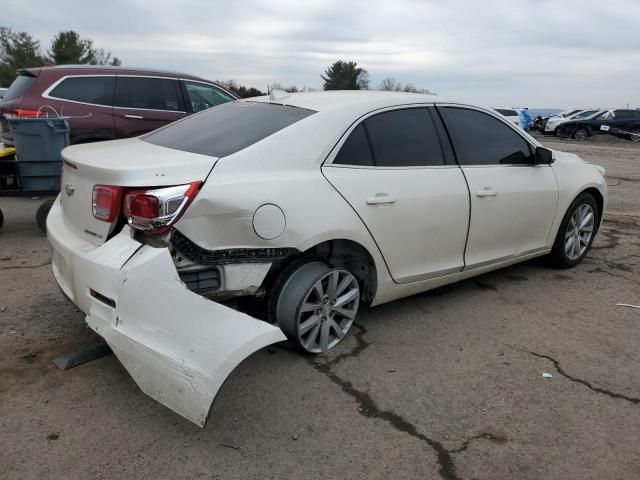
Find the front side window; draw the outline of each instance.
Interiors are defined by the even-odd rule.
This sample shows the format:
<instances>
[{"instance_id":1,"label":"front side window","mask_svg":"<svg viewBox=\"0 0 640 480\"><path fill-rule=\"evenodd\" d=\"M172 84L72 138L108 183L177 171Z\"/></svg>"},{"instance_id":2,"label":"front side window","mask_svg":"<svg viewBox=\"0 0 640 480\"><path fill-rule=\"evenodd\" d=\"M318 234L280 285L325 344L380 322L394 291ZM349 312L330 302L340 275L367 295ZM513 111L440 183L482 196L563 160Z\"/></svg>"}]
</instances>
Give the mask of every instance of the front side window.
<instances>
[{"instance_id":1,"label":"front side window","mask_svg":"<svg viewBox=\"0 0 640 480\"><path fill-rule=\"evenodd\" d=\"M185 86L187 91L193 112L198 112L220 104L235 100L232 96L221 90L213 86L202 83L189 81L184 81Z\"/></svg>"},{"instance_id":2,"label":"front side window","mask_svg":"<svg viewBox=\"0 0 640 480\"><path fill-rule=\"evenodd\" d=\"M121 107L139 109L146 109L172 111L183 111L182 104L179 93L177 80L156 78L140 77L118 77L117 84L115 105Z\"/></svg>"},{"instance_id":3,"label":"front side window","mask_svg":"<svg viewBox=\"0 0 640 480\"><path fill-rule=\"evenodd\" d=\"M98 76L94 77L70 77L63 80L49 93L50 97L98 105L111 106L113 103L115 80L115 76L109 76L101 77Z\"/></svg>"},{"instance_id":4,"label":"front side window","mask_svg":"<svg viewBox=\"0 0 640 480\"><path fill-rule=\"evenodd\" d=\"M366 119L352 132L336 157L333 163L338 164L385 167L439 166L445 164L438 135L430 113L426 108L411 108L391 111L374 115Z\"/></svg>"},{"instance_id":5,"label":"front side window","mask_svg":"<svg viewBox=\"0 0 640 480\"><path fill-rule=\"evenodd\" d=\"M440 109L443 114L447 127L452 136L460 165L533 164L531 151L527 142L510 127L503 122L485 113L475 110L452 107L445 107Z\"/></svg>"}]
</instances>

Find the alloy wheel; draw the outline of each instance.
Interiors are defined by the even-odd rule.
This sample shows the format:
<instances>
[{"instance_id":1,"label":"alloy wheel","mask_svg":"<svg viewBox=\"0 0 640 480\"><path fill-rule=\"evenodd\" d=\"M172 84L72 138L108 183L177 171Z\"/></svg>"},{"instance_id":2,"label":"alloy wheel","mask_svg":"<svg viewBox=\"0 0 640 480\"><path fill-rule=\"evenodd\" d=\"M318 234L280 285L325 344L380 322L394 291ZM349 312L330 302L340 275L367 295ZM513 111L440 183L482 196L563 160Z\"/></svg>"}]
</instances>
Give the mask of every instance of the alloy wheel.
<instances>
[{"instance_id":1,"label":"alloy wheel","mask_svg":"<svg viewBox=\"0 0 640 480\"><path fill-rule=\"evenodd\" d=\"M297 321L297 331L300 345L309 352L316 353L326 352L340 341L345 335L353 323L359 306L360 292L357 280L350 272L340 269L333 269L321 276L307 292L298 310Z\"/></svg>"},{"instance_id":2,"label":"alloy wheel","mask_svg":"<svg viewBox=\"0 0 640 480\"><path fill-rule=\"evenodd\" d=\"M582 203L576 207L568 223L565 235L565 253L568 258L573 261L581 257L586 251L593 235L595 223L595 214L592 206L586 203Z\"/></svg>"},{"instance_id":3,"label":"alloy wheel","mask_svg":"<svg viewBox=\"0 0 640 480\"><path fill-rule=\"evenodd\" d=\"M631 131L631 141L634 143L640 143L640 129L635 129Z\"/></svg>"},{"instance_id":4,"label":"alloy wheel","mask_svg":"<svg viewBox=\"0 0 640 480\"><path fill-rule=\"evenodd\" d=\"M574 134L574 138L578 140L584 140L588 138L588 132L584 129L578 129Z\"/></svg>"}]
</instances>

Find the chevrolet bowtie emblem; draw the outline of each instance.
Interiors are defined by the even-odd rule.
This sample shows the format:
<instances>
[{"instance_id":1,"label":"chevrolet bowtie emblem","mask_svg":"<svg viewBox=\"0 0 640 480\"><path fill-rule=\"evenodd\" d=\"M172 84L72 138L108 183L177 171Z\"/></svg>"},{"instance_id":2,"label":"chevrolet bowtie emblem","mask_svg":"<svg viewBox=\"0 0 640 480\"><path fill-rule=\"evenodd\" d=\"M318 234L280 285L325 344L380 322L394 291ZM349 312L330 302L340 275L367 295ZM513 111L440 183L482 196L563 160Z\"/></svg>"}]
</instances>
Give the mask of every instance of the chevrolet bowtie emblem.
<instances>
[{"instance_id":1,"label":"chevrolet bowtie emblem","mask_svg":"<svg viewBox=\"0 0 640 480\"><path fill-rule=\"evenodd\" d=\"M67 183L64 188L65 192L68 196L72 196L75 190L75 189L72 185L72 184Z\"/></svg>"}]
</instances>

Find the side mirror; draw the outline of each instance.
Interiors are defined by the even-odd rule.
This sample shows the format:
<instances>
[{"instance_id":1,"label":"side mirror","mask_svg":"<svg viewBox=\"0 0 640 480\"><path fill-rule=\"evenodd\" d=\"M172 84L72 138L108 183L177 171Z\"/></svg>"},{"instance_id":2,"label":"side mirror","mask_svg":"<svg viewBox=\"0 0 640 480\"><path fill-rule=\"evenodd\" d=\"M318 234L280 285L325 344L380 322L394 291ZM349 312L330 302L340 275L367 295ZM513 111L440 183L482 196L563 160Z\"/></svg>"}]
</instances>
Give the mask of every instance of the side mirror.
<instances>
[{"instance_id":1,"label":"side mirror","mask_svg":"<svg viewBox=\"0 0 640 480\"><path fill-rule=\"evenodd\" d=\"M535 165L545 164L549 164L553 163L554 159L553 158L553 151L544 147L537 147L535 151L534 160Z\"/></svg>"}]
</instances>

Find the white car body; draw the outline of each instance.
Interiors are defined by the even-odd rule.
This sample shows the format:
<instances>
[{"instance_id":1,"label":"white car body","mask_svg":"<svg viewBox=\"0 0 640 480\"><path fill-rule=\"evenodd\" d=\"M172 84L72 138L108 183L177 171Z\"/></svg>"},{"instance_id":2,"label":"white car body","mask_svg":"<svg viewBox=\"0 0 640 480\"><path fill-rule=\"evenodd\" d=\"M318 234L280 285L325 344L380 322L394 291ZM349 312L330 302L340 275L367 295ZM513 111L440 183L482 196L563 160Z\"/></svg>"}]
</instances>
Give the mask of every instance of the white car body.
<instances>
[{"instance_id":1,"label":"white car body","mask_svg":"<svg viewBox=\"0 0 640 480\"><path fill-rule=\"evenodd\" d=\"M592 119L600 114L605 110L591 109L581 110L565 117L553 117L548 120L545 126L545 133L550 134L552 133L555 134L557 128L561 125L567 122L578 119L587 120Z\"/></svg>"},{"instance_id":2,"label":"white car body","mask_svg":"<svg viewBox=\"0 0 640 480\"><path fill-rule=\"evenodd\" d=\"M600 197L603 210L608 196L602 170L569 153L553 152L552 164L461 166L455 163L451 147L447 145L449 164L438 166L380 167L337 164L333 162L351 133L365 120L380 113L419 108L433 116L441 109L463 109L492 117L523 139L532 151L541 146L536 140L491 110L445 101L431 95L382 92L312 92L271 99L267 97L231 103L229 108L301 108L316 112L260 140L221 158L150 144L151 135L170 134L188 118L143 137L69 147L63 151L63 188L46 221L54 275L64 294L86 314L87 324L105 339L143 392L195 423L204 427L213 399L226 377L241 361L261 347L286 339L278 326L259 320L187 289L185 275L198 269L197 262L184 258L176 245L191 251L191 258L230 258L216 264L219 286L213 298L259 294L271 268L286 263L293 252L327 255L327 262L359 270L363 301L376 305L474 276L549 253L568 206L585 189ZM190 205L169 232L155 241L119 219L109 222L96 219L92 213L92 192L96 184L135 188L181 185L196 181L205 182ZM207 122L207 111L191 117L201 124Z\"/></svg>"},{"instance_id":3,"label":"white car body","mask_svg":"<svg viewBox=\"0 0 640 480\"><path fill-rule=\"evenodd\" d=\"M515 125L520 127L520 120L518 110L514 108L508 107L493 107L493 109L505 117L509 121Z\"/></svg>"}]
</instances>

